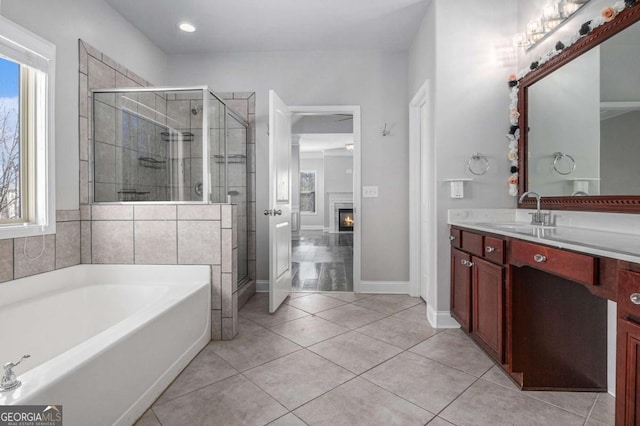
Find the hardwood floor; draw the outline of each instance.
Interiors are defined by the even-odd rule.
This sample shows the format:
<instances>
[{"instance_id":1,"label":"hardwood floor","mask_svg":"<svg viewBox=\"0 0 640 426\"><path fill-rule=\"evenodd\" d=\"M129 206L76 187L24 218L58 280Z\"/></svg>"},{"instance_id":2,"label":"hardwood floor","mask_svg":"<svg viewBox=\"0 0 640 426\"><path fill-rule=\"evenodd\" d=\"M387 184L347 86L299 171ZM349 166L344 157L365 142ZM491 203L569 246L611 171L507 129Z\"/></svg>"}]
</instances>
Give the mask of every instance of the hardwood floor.
<instances>
[{"instance_id":1,"label":"hardwood floor","mask_svg":"<svg viewBox=\"0 0 640 426\"><path fill-rule=\"evenodd\" d=\"M353 233L330 234L319 231L302 231L300 240L292 241L293 291L353 291Z\"/></svg>"}]
</instances>

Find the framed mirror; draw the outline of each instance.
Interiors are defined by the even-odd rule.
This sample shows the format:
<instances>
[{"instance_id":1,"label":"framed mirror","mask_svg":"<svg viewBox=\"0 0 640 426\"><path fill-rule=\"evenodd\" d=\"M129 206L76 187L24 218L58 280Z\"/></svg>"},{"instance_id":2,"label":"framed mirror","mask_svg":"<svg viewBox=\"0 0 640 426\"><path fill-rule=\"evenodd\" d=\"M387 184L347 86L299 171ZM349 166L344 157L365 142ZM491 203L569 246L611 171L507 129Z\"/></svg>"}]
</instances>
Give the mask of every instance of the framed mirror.
<instances>
[{"instance_id":1,"label":"framed mirror","mask_svg":"<svg viewBox=\"0 0 640 426\"><path fill-rule=\"evenodd\" d=\"M618 14L614 20L593 30L556 56L533 70L520 80L518 101L520 137L518 147L519 195L527 191L537 191L542 197L542 208L550 209L640 213L640 21L640 1ZM535 207L535 201L529 197L517 206L526 208Z\"/></svg>"}]
</instances>

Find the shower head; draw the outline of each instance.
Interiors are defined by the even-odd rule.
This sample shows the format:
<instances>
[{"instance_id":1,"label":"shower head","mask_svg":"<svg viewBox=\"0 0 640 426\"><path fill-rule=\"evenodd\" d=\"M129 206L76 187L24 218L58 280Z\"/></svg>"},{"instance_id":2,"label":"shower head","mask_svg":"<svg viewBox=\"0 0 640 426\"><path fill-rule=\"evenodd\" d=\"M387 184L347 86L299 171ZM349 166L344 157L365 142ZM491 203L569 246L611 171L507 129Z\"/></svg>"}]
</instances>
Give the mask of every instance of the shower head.
<instances>
[{"instance_id":1,"label":"shower head","mask_svg":"<svg viewBox=\"0 0 640 426\"><path fill-rule=\"evenodd\" d=\"M202 105L198 105L197 107L191 109L191 113L194 115L196 115L203 110L203 109Z\"/></svg>"}]
</instances>

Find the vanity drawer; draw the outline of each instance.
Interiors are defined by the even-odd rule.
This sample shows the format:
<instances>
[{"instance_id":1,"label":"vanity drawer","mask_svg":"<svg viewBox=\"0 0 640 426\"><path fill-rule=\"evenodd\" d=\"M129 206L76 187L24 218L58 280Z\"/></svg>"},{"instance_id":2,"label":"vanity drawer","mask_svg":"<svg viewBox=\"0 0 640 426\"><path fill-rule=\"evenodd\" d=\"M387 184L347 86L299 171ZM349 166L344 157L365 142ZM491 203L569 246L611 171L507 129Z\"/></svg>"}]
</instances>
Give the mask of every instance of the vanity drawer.
<instances>
[{"instance_id":1,"label":"vanity drawer","mask_svg":"<svg viewBox=\"0 0 640 426\"><path fill-rule=\"evenodd\" d=\"M632 271L620 270L618 273L618 279L619 283L617 300L618 304L618 315L625 318L628 314L637 318L640 318L640 273Z\"/></svg>"},{"instance_id":2,"label":"vanity drawer","mask_svg":"<svg viewBox=\"0 0 640 426\"><path fill-rule=\"evenodd\" d=\"M504 264L505 260L505 241L497 238L486 236L484 238L484 250L483 257L486 259L496 263Z\"/></svg>"},{"instance_id":3,"label":"vanity drawer","mask_svg":"<svg viewBox=\"0 0 640 426\"><path fill-rule=\"evenodd\" d=\"M509 262L516 266L529 266L582 283L592 285L596 285L597 267L597 259L588 255L571 252L531 243L525 242L518 240L512 240L510 245L509 254Z\"/></svg>"},{"instance_id":4,"label":"vanity drawer","mask_svg":"<svg viewBox=\"0 0 640 426\"><path fill-rule=\"evenodd\" d=\"M469 252L478 256L483 256L484 254L483 236L472 232L462 231L462 250Z\"/></svg>"},{"instance_id":5,"label":"vanity drawer","mask_svg":"<svg viewBox=\"0 0 640 426\"><path fill-rule=\"evenodd\" d=\"M461 248L462 244L462 232L460 229L454 228L450 228L450 235L449 237L452 247L459 248Z\"/></svg>"}]
</instances>

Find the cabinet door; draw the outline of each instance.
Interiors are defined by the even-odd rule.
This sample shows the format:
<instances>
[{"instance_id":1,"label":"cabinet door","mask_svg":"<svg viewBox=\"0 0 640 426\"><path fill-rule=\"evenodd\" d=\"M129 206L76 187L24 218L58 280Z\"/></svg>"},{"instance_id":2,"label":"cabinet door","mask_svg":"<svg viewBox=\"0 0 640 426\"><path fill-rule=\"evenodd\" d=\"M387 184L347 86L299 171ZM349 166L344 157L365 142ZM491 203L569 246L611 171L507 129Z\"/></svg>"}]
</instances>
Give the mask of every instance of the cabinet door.
<instances>
[{"instance_id":1,"label":"cabinet door","mask_svg":"<svg viewBox=\"0 0 640 426\"><path fill-rule=\"evenodd\" d=\"M616 425L621 426L640 425L640 325L633 321L618 319L617 341L617 372Z\"/></svg>"},{"instance_id":2,"label":"cabinet door","mask_svg":"<svg viewBox=\"0 0 640 426\"><path fill-rule=\"evenodd\" d=\"M473 292L472 296L473 304L472 309L473 313L472 330L473 337L500 363L504 363L504 272L505 268L488 262L473 256Z\"/></svg>"},{"instance_id":3,"label":"cabinet door","mask_svg":"<svg viewBox=\"0 0 640 426\"><path fill-rule=\"evenodd\" d=\"M462 328L469 332L471 328L471 256L456 249L452 249L451 254L451 315L461 324Z\"/></svg>"}]
</instances>

